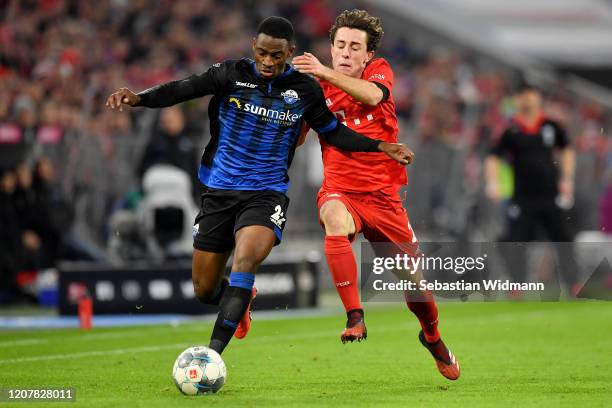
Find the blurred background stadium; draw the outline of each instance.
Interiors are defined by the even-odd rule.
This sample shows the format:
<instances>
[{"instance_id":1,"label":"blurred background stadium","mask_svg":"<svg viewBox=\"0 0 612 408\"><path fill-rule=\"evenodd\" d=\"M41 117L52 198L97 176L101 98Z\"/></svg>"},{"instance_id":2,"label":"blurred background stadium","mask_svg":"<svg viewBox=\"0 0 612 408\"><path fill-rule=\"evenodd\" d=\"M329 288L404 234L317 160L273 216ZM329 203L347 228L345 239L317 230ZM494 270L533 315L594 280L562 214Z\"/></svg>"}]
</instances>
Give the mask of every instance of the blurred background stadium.
<instances>
[{"instance_id":1,"label":"blurred background stadium","mask_svg":"<svg viewBox=\"0 0 612 408\"><path fill-rule=\"evenodd\" d=\"M1 240L3 303L30 301L53 305L58 303L58 266L65 261L85 261L116 268L149 267L190 260L191 221L196 211L200 187L195 177L199 156L208 139L207 97L164 110L131 109L119 114L104 108L105 97L123 85L137 91L200 71L224 59L251 55L251 37L257 23L268 15L281 15L293 21L297 31L297 54L308 50L329 64L328 31L337 13L346 8L363 8L382 18L385 34L378 55L388 59L395 72L394 96L400 123L400 139L416 152L416 160L410 167L406 203L414 229L421 241L495 241L504 229L503 207L485 199L482 162L514 111L509 91L524 76L544 89L547 114L566 126L577 153L575 205L568 215L578 239L612 241L612 167L612 0L503 1L499 0L237 1L233 0L130 1L2 0L0 27L0 148L2 224ZM321 152L315 136L297 151L291 171L291 205L283 244L274 250L271 261L288 258L316 262L323 235L317 220L315 197L322 178ZM333 288L326 273L319 273L316 287ZM505 171L505 196L510 197L511 173ZM26 297L9 292L15 280Z\"/></svg>"}]
</instances>

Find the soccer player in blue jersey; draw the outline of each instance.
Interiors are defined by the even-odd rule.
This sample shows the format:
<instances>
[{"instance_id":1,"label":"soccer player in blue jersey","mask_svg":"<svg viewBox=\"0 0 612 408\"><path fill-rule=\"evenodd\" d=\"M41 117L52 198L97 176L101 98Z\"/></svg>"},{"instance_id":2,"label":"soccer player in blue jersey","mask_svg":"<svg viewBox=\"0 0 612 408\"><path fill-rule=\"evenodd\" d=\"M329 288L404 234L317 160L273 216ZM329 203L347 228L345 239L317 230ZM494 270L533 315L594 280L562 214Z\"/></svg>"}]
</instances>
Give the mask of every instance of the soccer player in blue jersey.
<instances>
[{"instance_id":1,"label":"soccer player in blue jersey","mask_svg":"<svg viewBox=\"0 0 612 408\"><path fill-rule=\"evenodd\" d=\"M340 124L326 106L322 91L316 80L295 70L286 61L294 52L293 28L290 22L280 17L269 17L260 24L253 42L253 59L228 60L214 65L204 73L157 86L137 94L126 88L120 89L107 98L106 106L121 110L123 105L161 108L210 94L214 95L209 105L211 139L203 154L198 176L206 188L201 201L201 209L195 220L192 277L197 298L204 303L220 306L209 346L221 354L233 336L244 338L250 326L249 306L255 294L253 285L257 268L275 246L281 241L289 200L285 194L288 188L288 172L304 120L330 144L344 150L384 153L403 164L408 164L412 159L412 152L404 145L379 141L365 137ZM225 265L233 250L234 254L229 280L224 278Z\"/></svg>"}]
</instances>

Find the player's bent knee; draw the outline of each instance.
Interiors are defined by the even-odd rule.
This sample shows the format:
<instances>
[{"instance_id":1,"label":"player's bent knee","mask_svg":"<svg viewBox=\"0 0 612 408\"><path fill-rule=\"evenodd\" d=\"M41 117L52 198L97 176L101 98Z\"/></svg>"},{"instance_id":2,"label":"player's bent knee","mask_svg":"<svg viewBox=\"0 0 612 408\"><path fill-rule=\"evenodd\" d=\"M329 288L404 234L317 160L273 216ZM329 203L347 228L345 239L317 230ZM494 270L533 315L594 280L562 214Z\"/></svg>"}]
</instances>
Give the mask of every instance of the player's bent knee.
<instances>
[{"instance_id":1,"label":"player's bent knee","mask_svg":"<svg viewBox=\"0 0 612 408\"><path fill-rule=\"evenodd\" d=\"M355 231L354 223L351 215L343 203L337 200L333 200L325 203L320 209L321 220L324 224L326 235L331 236L340 236L353 234Z\"/></svg>"},{"instance_id":2,"label":"player's bent knee","mask_svg":"<svg viewBox=\"0 0 612 408\"><path fill-rule=\"evenodd\" d=\"M322 219L325 229L326 235L336 236L349 235L351 231L350 230L350 226L347 220L345 215L338 212L331 212L326 214Z\"/></svg>"}]
</instances>

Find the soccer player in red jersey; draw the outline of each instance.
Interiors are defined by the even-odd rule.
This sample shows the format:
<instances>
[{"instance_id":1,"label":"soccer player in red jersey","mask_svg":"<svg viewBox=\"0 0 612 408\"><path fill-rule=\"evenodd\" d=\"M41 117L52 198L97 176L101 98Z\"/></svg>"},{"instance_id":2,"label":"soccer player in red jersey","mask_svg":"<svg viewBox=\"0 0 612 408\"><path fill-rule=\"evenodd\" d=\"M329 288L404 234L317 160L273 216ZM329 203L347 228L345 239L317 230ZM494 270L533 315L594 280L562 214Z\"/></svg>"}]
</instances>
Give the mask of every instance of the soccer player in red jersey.
<instances>
[{"instance_id":1,"label":"soccer player in red jersey","mask_svg":"<svg viewBox=\"0 0 612 408\"><path fill-rule=\"evenodd\" d=\"M325 230L325 255L339 295L347 313L347 324L341 335L342 342L366 339L367 335L363 310L359 299L356 261L350 244L361 231L370 242L390 242L412 255L418 243L399 195L399 188L408 182L405 168L382 155L375 153L348 153L338 150L319 137L322 149L324 166L324 180L317 199L320 220ZM336 19L330 31L332 63L333 69L325 66L312 54L307 53L292 60L297 71L313 75L319 79L329 108L347 126L367 136L397 144L398 128L394 102L391 94L394 80L390 65L384 58L373 58L383 33L379 19L371 16L364 10L345 10ZM458 379L460 371L458 362L442 341L438 329L438 311L431 292L406 291L405 296L406 305L418 318L422 328L419 337L422 344L431 352L442 375L451 380Z\"/></svg>"}]
</instances>

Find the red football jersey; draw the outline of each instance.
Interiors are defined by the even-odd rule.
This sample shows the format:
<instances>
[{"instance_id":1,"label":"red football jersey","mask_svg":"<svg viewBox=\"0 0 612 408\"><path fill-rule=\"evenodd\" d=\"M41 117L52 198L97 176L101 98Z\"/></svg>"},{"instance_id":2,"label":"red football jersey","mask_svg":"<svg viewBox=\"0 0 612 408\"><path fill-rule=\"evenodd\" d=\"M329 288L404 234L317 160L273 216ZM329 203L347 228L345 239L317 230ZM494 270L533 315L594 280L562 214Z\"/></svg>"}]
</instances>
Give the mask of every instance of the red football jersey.
<instances>
[{"instance_id":1,"label":"red football jersey","mask_svg":"<svg viewBox=\"0 0 612 408\"><path fill-rule=\"evenodd\" d=\"M364 192L381 191L387 194L396 194L401 186L407 183L406 171L404 167L383 153L365 152L348 152L342 151L326 143L324 139L319 137L322 150L324 169L323 189L351 192ZM355 131L371 138L396 143L398 131L397 120L394 101L391 95L393 83L393 73L390 66L384 58L376 58L369 62L362 75L361 79L382 84L389 90L389 97L375 106L369 106L358 101L343 91L326 81L320 81L328 107L342 123Z\"/></svg>"}]
</instances>

